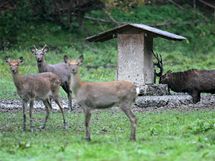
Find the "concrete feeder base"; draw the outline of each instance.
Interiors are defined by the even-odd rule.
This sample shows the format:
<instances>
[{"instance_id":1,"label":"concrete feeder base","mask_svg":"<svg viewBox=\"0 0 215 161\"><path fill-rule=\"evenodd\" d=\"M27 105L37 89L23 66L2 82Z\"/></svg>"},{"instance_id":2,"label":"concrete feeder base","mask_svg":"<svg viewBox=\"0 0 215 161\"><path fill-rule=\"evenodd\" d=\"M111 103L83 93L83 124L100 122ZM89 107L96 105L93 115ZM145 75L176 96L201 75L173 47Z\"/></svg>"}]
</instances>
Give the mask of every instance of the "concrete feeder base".
<instances>
[{"instance_id":1,"label":"concrete feeder base","mask_svg":"<svg viewBox=\"0 0 215 161\"><path fill-rule=\"evenodd\" d=\"M139 86L140 90L140 92L139 96L156 96L169 95L168 86L165 84L154 84L150 85L147 85Z\"/></svg>"},{"instance_id":2,"label":"concrete feeder base","mask_svg":"<svg viewBox=\"0 0 215 161\"><path fill-rule=\"evenodd\" d=\"M179 106L193 104L192 102L192 98L191 96L186 94L181 95L177 94L179 95L172 95L154 96L141 96L136 99L136 106L142 108L155 107L157 108L166 106L169 107L177 107Z\"/></svg>"}]
</instances>

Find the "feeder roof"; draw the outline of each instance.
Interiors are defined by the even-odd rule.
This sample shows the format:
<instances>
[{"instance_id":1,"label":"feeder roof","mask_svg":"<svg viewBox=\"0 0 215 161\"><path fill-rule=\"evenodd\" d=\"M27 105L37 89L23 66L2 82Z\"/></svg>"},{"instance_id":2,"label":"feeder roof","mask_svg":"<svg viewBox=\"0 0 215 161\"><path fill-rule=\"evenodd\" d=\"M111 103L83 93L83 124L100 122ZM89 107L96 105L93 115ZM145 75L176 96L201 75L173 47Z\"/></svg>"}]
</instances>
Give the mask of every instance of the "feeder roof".
<instances>
[{"instance_id":1,"label":"feeder roof","mask_svg":"<svg viewBox=\"0 0 215 161\"><path fill-rule=\"evenodd\" d=\"M151 37L160 37L171 40L179 40L177 41L185 40L186 38L182 36L178 35L162 30L146 25L142 24L138 24L130 23L129 24L125 24L109 30L98 34L93 36L87 37L86 40L90 42L101 42L112 39L117 37L117 34L123 33L127 31L134 30L141 31L149 34L153 36Z\"/></svg>"}]
</instances>

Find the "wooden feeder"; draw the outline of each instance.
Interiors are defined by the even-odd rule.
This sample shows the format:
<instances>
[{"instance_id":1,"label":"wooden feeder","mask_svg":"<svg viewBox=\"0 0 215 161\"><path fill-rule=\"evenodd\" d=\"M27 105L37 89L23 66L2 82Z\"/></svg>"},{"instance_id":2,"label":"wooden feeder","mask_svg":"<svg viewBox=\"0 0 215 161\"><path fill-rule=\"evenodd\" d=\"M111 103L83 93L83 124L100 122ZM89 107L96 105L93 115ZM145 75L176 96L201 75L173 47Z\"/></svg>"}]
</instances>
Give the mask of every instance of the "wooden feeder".
<instances>
[{"instance_id":1,"label":"wooden feeder","mask_svg":"<svg viewBox=\"0 0 215 161\"><path fill-rule=\"evenodd\" d=\"M160 37L171 40L183 40L187 38L175 34L142 24L126 24L121 26L120 26L93 36L86 38L87 41L92 42L101 42L115 38L117 38L118 46L118 59L117 76L117 80L128 80L134 83L139 86L148 85L152 85L154 79L153 54L153 38Z\"/></svg>"}]
</instances>

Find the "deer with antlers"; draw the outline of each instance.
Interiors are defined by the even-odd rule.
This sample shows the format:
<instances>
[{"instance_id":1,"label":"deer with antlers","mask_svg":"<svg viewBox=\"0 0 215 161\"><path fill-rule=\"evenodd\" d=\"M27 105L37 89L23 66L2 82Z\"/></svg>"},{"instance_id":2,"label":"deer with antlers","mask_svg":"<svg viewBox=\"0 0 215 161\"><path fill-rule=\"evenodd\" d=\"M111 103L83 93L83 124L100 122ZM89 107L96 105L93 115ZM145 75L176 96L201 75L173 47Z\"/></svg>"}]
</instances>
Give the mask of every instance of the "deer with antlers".
<instances>
[{"instance_id":1,"label":"deer with antlers","mask_svg":"<svg viewBox=\"0 0 215 161\"><path fill-rule=\"evenodd\" d=\"M200 95L202 92L215 94L215 70L199 70L193 69L185 71L179 72L174 72L168 71L167 73L163 74L163 64L161 55L155 54L154 55L157 60L157 63L153 63L160 69L160 72L155 75L159 77L159 83L168 85L168 88L176 92L186 92L193 97L192 98L193 103L196 103L200 101Z\"/></svg>"},{"instance_id":2,"label":"deer with antlers","mask_svg":"<svg viewBox=\"0 0 215 161\"><path fill-rule=\"evenodd\" d=\"M190 70L185 71L181 72L172 72L170 71L160 77L160 83L165 84L167 84L169 88L176 92L186 92L190 95L192 96L193 103L196 103L200 101L200 96L201 92L210 93L215 94L215 70L200 70L192 69Z\"/></svg>"},{"instance_id":3,"label":"deer with antlers","mask_svg":"<svg viewBox=\"0 0 215 161\"><path fill-rule=\"evenodd\" d=\"M35 56L37 61L37 65L38 67L39 73L46 72L51 72L56 74L59 78L61 82L61 86L66 93L67 93L68 101L68 106L71 112L73 110L72 107L72 91L70 86L71 82L71 75L68 69L66 64L62 62L63 63L53 64L47 64L45 60L45 54L46 54L48 50L47 45L46 44L43 48L39 49L37 49L35 45L33 49L32 48L32 52Z\"/></svg>"},{"instance_id":4,"label":"deer with antlers","mask_svg":"<svg viewBox=\"0 0 215 161\"><path fill-rule=\"evenodd\" d=\"M22 99L23 109L23 131L26 131L26 112L27 104L30 103L30 108L29 112L30 120L30 130L33 132L34 129L33 126L32 112L35 98L36 99L41 99L43 102L45 106L46 111L46 115L45 120L41 128L44 129L49 116L49 111L52 107L49 100L50 96L56 103L59 107L61 111L63 118L64 128L67 128L67 123L66 123L63 111L59 98L58 93L59 95L60 81L58 77L58 76L53 73L49 72L44 73L40 73L32 75L26 75L26 76L19 74L19 68L20 64L22 64L24 60L22 56L20 58L16 60L12 60L8 57L5 58L6 63L10 66L10 68L15 86L16 86L17 92L21 99Z\"/></svg>"}]
</instances>

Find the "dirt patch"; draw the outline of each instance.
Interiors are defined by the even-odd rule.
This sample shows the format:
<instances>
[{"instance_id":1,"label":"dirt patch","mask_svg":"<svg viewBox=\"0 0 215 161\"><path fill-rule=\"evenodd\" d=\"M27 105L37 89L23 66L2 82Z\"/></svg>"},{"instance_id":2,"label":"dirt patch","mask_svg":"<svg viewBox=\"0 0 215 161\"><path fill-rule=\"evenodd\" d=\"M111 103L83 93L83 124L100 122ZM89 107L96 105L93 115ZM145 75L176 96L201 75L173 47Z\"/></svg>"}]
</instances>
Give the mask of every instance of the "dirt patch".
<instances>
[{"instance_id":1,"label":"dirt patch","mask_svg":"<svg viewBox=\"0 0 215 161\"><path fill-rule=\"evenodd\" d=\"M176 95L156 96L142 96L138 97L135 104L133 108L133 111L137 112L154 111L175 110L186 111L204 109L210 109L215 110L215 95L202 95L201 97L201 101L196 104L193 104L191 100L191 96L183 94L178 94ZM22 104L21 100L17 99L12 100L12 99L8 100L4 99L6 100L0 100L0 112L17 112L22 110ZM34 110L40 112L40 111L44 111L44 106L41 101L35 101ZM82 110L75 102L75 100L73 100L73 104L74 112L82 112ZM64 100L63 98L62 103L65 111L68 111L68 102L65 98ZM53 101L52 105L53 107L53 111L59 111L57 106Z\"/></svg>"},{"instance_id":2,"label":"dirt patch","mask_svg":"<svg viewBox=\"0 0 215 161\"><path fill-rule=\"evenodd\" d=\"M22 110L22 103L20 99L3 99L5 100L0 100L0 112L17 112ZM46 111L44 110L44 106L42 102L43 101L35 101L34 106L34 111L40 112L41 111ZM66 100L62 100L62 104L64 108L64 110L69 111L68 106L68 101ZM80 112L81 110L77 105L73 99L73 104L74 112ZM52 107L53 107L52 111L56 112L60 110L59 109L57 105L53 102L52 103Z\"/></svg>"}]
</instances>

